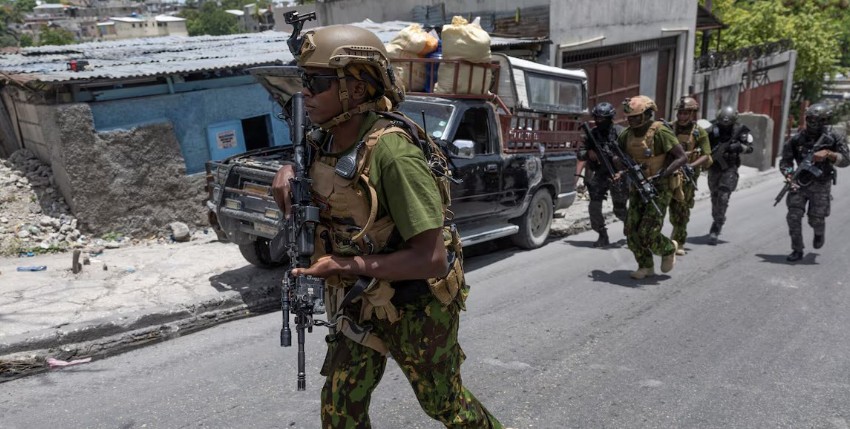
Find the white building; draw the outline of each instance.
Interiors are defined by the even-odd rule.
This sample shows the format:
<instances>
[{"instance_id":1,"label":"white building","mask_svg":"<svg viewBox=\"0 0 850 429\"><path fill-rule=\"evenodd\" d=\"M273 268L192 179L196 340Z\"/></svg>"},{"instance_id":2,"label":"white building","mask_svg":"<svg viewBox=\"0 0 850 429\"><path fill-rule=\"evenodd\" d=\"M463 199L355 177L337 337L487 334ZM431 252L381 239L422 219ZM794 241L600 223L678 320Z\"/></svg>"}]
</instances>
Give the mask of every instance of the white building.
<instances>
[{"instance_id":1,"label":"white building","mask_svg":"<svg viewBox=\"0 0 850 429\"><path fill-rule=\"evenodd\" d=\"M165 15L159 15L155 17L111 17L108 21L97 23L100 39L105 40L115 40L148 37L173 36L188 36L185 19L173 16Z\"/></svg>"}]
</instances>

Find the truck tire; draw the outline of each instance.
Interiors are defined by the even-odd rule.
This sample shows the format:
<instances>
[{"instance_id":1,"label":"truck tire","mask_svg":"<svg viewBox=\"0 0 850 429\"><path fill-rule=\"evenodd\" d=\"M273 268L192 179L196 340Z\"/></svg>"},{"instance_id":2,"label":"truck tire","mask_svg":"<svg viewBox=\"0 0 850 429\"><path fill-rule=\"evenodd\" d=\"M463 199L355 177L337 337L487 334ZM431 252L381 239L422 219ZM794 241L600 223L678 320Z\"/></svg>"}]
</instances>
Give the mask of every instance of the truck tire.
<instances>
[{"instance_id":1,"label":"truck tire","mask_svg":"<svg viewBox=\"0 0 850 429\"><path fill-rule=\"evenodd\" d=\"M269 269L280 267L286 263L271 260L269 246L269 239L258 237L255 241L245 244L240 244L239 249L245 259L250 263L260 268Z\"/></svg>"},{"instance_id":2,"label":"truck tire","mask_svg":"<svg viewBox=\"0 0 850 429\"><path fill-rule=\"evenodd\" d=\"M511 237L513 243L518 246L524 249L532 249L537 248L543 245L548 237L551 227L554 211L552 196L546 189L539 189L534 195L524 215L515 221L519 227L519 232Z\"/></svg>"}]
</instances>

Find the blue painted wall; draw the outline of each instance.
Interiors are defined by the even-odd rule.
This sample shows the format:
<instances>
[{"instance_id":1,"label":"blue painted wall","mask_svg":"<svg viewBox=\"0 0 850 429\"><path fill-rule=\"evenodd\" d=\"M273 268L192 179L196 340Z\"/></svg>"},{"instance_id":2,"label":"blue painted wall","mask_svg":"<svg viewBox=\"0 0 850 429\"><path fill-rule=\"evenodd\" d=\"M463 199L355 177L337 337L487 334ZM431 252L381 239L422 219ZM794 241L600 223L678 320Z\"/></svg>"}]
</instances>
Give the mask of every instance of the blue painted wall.
<instances>
[{"instance_id":1,"label":"blue painted wall","mask_svg":"<svg viewBox=\"0 0 850 429\"><path fill-rule=\"evenodd\" d=\"M271 113L272 135L275 146L290 144L288 126L274 116L281 108L271 100L267 92L258 84L251 84L215 89L210 89L157 96L152 96L90 103L95 128L98 132L119 129L127 129L151 123L168 121L172 123L186 163L186 172L190 174L203 171L205 162L211 159L207 136L207 127L211 124L232 120L239 120Z\"/></svg>"}]
</instances>

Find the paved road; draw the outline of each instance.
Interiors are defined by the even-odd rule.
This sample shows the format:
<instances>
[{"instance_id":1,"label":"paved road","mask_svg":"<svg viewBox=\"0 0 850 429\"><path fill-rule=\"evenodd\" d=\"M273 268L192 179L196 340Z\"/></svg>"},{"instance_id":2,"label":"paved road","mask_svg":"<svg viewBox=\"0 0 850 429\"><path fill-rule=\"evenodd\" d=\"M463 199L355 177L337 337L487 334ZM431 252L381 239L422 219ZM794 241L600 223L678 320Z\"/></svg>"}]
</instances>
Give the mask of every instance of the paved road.
<instances>
[{"instance_id":1,"label":"paved road","mask_svg":"<svg viewBox=\"0 0 850 429\"><path fill-rule=\"evenodd\" d=\"M850 282L844 256L850 252L850 226L844 221L850 208L850 186L845 182L836 187L826 246L794 266L783 262L789 248L783 209L770 207L779 187L778 178L734 194L721 246L704 245L710 222L708 201L698 201L688 253L670 274L635 283L627 275L636 265L627 249L593 250L594 232L558 239L535 251L502 250L468 259L468 278L473 287L460 337L468 358L463 368L466 383L505 424L521 428L705 428L767 428L786 427L847 428L850 424ZM0 387L0 426L7 428L220 428L318 428L319 367L323 352L322 335L315 332L307 337L308 391L295 392L295 349L278 348L279 314L237 321L101 361L9 382ZM391 364L372 401L373 427L381 429L442 427L424 417L398 368ZM806 242L811 243L811 229L806 227Z\"/></svg>"}]
</instances>

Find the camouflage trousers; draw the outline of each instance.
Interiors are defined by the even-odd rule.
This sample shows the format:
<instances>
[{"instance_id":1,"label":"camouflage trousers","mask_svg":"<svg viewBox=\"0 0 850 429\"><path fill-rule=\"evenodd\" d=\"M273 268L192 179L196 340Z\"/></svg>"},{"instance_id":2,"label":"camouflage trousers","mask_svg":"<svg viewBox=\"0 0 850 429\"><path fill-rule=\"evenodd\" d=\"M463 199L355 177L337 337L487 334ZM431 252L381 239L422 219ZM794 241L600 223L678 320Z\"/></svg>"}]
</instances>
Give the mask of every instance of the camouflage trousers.
<instances>
[{"instance_id":1,"label":"camouflage trousers","mask_svg":"<svg viewBox=\"0 0 850 429\"><path fill-rule=\"evenodd\" d=\"M658 187L659 194L654 200L661 213L657 212L651 202L643 202L638 192L634 190L630 192L627 217L625 225L625 232L629 249L632 251L640 268L654 268L653 255L665 256L675 252L672 241L661 233L665 214L672 197L672 191L664 187Z\"/></svg>"},{"instance_id":2,"label":"camouflage trousers","mask_svg":"<svg viewBox=\"0 0 850 429\"><path fill-rule=\"evenodd\" d=\"M789 192L786 199L786 203L788 210L786 217L793 250L802 251L804 248L802 232L802 218L807 212L809 225L813 228L815 235L823 235L825 231L825 218L830 215L831 181L815 181L808 186Z\"/></svg>"},{"instance_id":3,"label":"camouflage trousers","mask_svg":"<svg viewBox=\"0 0 850 429\"><path fill-rule=\"evenodd\" d=\"M695 203L695 186L688 181L684 181L682 187L683 187L684 201L679 201L672 197L669 206L669 217L673 230L670 238L678 242L680 246L683 246L687 238L687 225L689 222L691 211ZM695 183L699 176L697 173L694 177Z\"/></svg>"},{"instance_id":4,"label":"camouflage trousers","mask_svg":"<svg viewBox=\"0 0 850 429\"><path fill-rule=\"evenodd\" d=\"M736 189L739 177L737 169L733 167L725 170L721 170L717 168L710 168L708 174L708 183L711 195L712 211L712 217L714 222L718 227L722 227L726 219L726 213L728 206L731 193Z\"/></svg>"},{"instance_id":5,"label":"camouflage trousers","mask_svg":"<svg viewBox=\"0 0 850 429\"><path fill-rule=\"evenodd\" d=\"M589 207L589 213L591 228L595 231L599 233L606 230L605 225L605 219L602 213L602 206L610 189L614 215L621 221L625 223L627 211L628 190L622 182L618 183L613 183L608 179L608 175L604 173L588 170L590 172L585 182L587 187L590 198Z\"/></svg>"},{"instance_id":6,"label":"camouflage trousers","mask_svg":"<svg viewBox=\"0 0 850 429\"><path fill-rule=\"evenodd\" d=\"M398 307L402 319L393 324L373 317L369 322L373 327L373 331L386 345L412 387L421 407L431 417L441 422L448 428L488 428L499 429L504 428L462 383L460 369L465 356L457 341L460 305L458 300L445 307L431 294L426 294L411 303ZM371 427L368 411L372 393L381 379L387 365L387 357L340 334L335 341L329 343L328 359L322 373L327 376L321 395L321 411L322 427L326 429L367 429Z\"/></svg>"}]
</instances>

